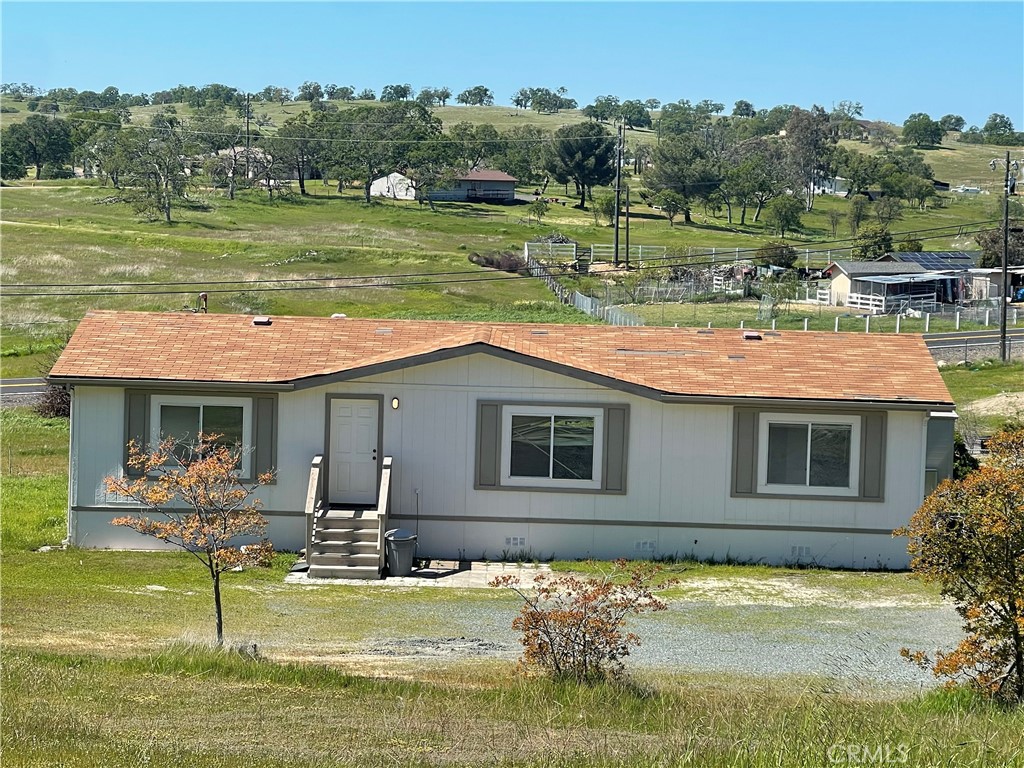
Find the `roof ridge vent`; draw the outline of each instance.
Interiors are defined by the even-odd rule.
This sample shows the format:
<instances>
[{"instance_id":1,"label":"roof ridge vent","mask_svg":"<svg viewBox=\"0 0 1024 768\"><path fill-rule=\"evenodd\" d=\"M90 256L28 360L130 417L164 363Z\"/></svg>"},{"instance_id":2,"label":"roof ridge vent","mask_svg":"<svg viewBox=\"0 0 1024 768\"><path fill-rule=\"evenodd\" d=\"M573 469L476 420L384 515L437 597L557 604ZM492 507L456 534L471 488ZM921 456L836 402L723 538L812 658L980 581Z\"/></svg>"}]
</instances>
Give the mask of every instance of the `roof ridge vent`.
<instances>
[{"instance_id":1,"label":"roof ridge vent","mask_svg":"<svg viewBox=\"0 0 1024 768\"><path fill-rule=\"evenodd\" d=\"M272 318L269 316L254 316L252 320L252 326L268 326L272 325Z\"/></svg>"}]
</instances>

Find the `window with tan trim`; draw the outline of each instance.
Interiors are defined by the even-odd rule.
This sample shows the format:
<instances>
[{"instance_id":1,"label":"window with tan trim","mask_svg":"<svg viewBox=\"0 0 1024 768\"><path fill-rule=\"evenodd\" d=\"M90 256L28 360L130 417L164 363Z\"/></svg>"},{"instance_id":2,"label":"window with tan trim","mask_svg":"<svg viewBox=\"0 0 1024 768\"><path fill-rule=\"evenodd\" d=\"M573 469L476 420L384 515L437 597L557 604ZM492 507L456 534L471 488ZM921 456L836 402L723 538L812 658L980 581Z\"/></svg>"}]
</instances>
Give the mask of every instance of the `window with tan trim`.
<instances>
[{"instance_id":1,"label":"window with tan trim","mask_svg":"<svg viewBox=\"0 0 1024 768\"><path fill-rule=\"evenodd\" d=\"M502 481L503 485L547 486L567 488L598 489L602 487L603 430L603 409L566 407L507 405L502 408Z\"/></svg>"},{"instance_id":2,"label":"window with tan trim","mask_svg":"<svg viewBox=\"0 0 1024 768\"><path fill-rule=\"evenodd\" d=\"M187 463L192 457L190 446L200 433L207 435L218 435L217 444L242 448L238 469L241 474L247 476L249 472L252 443L251 427L252 421L252 398L241 398L174 395L152 395L150 402L151 445L157 445L161 440L172 437L179 443L175 450L176 457L183 463Z\"/></svg>"},{"instance_id":3,"label":"window with tan trim","mask_svg":"<svg viewBox=\"0 0 1024 768\"><path fill-rule=\"evenodd\" d=\"M860 416L824 416L770 412L759 414L758 478L757 491L764 494L778 493L800 495L804 494L844 496L858 496L859 491Z\"/></svg>"}]
</instances>

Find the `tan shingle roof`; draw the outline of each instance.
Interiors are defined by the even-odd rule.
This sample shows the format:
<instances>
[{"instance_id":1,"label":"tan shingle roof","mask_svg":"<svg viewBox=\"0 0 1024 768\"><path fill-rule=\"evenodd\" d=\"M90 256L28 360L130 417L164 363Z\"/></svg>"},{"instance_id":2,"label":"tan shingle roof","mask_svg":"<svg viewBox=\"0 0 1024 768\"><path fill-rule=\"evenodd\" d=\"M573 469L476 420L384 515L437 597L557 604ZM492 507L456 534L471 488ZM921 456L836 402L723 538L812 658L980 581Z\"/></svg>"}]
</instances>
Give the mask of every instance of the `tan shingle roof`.
<instances>
[{"instance_id":1,"label":"tan shingle roof","mask_svg":"<svg viewBox=\"0 0 1024 768\"><path fill-rule=\"evenodd\" d=\"M52 379L100 379L237 384L288 384L312 377L349 373L375 366L423 363L422 356L464 350L476 344L529 358L546 367L560 366L669 395L944 403L953 402L920 335L871 335L788 331L748 341L738 329L717 329L712 333L698 329L388 320L273 317L271 326L254 326L252 316L207 314L94 311L86 314L51 373Z\"/></svg>"},{"instance_id":2,"label":"tan shingle roof","mask_svg":"<svg viewBox=\"0 0 1024 768\"><path fill-rule=\"evenodd\" d=\"M514 182L518 179L508 174L497 170L489 169L474 169L459 177L460 180L467 181L497 181Z\"/></svg>"}]
</instances>

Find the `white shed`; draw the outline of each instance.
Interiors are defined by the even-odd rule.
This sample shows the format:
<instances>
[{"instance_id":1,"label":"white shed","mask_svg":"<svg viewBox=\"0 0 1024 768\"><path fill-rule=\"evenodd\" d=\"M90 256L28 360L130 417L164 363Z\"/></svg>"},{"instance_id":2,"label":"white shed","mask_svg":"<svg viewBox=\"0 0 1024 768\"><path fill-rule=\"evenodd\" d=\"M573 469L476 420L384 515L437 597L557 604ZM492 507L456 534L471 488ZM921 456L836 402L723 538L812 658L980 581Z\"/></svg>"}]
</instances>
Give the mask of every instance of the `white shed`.
<instances>
[{"instance_id":1,"label":"white shed","mask_svg":"<svg viewBox=\"0 0 1024 768\"><path fill-rule=\"evenodd\" d=\"M416 200L416 193L412 180L397 171L385 176L374 180L370 187L370 195L374 197L384 197L399 200Z\"/></svg>"}]
</instances>

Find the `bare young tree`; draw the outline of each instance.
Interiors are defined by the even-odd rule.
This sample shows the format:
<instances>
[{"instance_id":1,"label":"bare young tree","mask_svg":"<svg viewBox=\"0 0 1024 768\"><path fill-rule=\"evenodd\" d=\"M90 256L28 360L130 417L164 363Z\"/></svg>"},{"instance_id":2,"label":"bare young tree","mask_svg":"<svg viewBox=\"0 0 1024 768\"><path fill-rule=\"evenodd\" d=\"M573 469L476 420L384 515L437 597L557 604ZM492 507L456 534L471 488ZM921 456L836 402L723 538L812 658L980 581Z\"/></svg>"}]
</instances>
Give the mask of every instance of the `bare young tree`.
<instances>
[{"instance_id":1,"label":"bare young tree","mask_svg":"<svg viewBox=\"0 0 1024 768\"><path fill-rule=\"evenodd\" d=\"M135 442L129 444L128 466L139 472L139 477L109 476L104 479L108 493L137 502L146 514L120 516L111 521L113 525L126 527L186 551L202 564L211 578L215 605L217 646L223 645L223 611L221 593L221 575L239 566L267 565L272 554L272 545L265 536L266 520L259 511L260 502L253 497L258 488L273 481L272 473L261 475L250 483L242 482L237 468L243 455L241 448L220 444L218 435L200 434L191 443L169 437L147 451Z\"/></svg>"}]
</instances>

